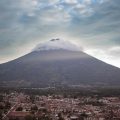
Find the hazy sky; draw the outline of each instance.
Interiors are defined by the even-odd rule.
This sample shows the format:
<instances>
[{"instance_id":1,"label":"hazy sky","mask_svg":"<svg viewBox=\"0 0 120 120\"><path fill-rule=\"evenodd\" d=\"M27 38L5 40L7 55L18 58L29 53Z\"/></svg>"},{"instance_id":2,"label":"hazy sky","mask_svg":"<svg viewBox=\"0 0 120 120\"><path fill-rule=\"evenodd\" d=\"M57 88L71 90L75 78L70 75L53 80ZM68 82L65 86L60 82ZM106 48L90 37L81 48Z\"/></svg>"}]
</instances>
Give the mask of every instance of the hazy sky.
<instances>
[{"instance_id":1,"label":"hazy sky","mask_svg":"<svg viewBox=\"0 0 120 120\"><path fill-rule=\"evenodd\" d=\"M73 41L84 48L84 51L104 61L117 66L120 67L120 0L0 0L0 63L8 61L25 54L35 47L38 43L54 38L61 38L69 41Z\"/></svg>"}]
</instances>

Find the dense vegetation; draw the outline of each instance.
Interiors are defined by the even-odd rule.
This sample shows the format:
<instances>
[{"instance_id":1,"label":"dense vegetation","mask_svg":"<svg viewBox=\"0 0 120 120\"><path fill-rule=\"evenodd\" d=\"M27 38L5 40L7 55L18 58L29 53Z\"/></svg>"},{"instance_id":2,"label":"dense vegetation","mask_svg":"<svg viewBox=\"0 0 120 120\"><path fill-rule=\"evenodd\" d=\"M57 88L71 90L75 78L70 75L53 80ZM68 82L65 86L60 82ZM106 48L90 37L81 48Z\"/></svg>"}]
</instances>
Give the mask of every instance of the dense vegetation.
<instances>
[{"instance_id":1,"label":"dense vegetation","mask_svg":"<svg viewBox=\"0 0 120 120\"><path fill-rule=\"evenodd\" d=\"M35 89L29 88L0 88L0 93L10 93L15 91L18 92L22 92L29 95L64 95L64 97L72 97L87 96L96 96L100 97L107 96L109 97L112 96L110 97L115 96L120 96L120 88L51 88L47 89L33 88ZM2 100L2 96L0 96L0 100Z\"/></svg>"}]
</instances>

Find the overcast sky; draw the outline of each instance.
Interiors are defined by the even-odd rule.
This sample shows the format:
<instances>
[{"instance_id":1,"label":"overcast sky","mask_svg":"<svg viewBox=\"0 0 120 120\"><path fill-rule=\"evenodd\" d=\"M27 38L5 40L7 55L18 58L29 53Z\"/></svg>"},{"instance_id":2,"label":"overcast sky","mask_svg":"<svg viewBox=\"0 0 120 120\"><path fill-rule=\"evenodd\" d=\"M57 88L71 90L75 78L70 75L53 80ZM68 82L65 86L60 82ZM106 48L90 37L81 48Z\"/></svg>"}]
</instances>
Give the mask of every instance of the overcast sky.
<instances>
[{"instance_id":1,"label":"overcast sky","mask_svg":"<svg viewBox=\"0 0 120 120\"><path fill-rule=\"evenodd\" d=\"M14 59L27 53L31 51L38 43L54 38L61 38L69 41L70 40L83 47L84 51L106 62L116 66L120 67L120 0L0 0L0 64L10 60Z\"/></svg>"}]
</instances>

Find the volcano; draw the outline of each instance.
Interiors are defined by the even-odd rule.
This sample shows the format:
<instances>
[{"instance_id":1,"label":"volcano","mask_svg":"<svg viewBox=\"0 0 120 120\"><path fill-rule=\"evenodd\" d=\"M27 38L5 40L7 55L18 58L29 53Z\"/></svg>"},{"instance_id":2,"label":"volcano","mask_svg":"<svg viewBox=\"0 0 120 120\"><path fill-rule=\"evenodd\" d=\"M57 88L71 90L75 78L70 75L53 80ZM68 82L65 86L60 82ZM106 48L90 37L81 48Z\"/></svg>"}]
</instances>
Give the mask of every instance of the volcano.
<instances>
[{"instance_id":1,"label":"volcano","mask_svg":"<svg viewBox=\"0 0 120 120\"><path fill-rule=\"evenodd\" d=\"M103 62L87 54L82 51L82 48L77 47L75 44L65 41L58 39L53 39L44 43L40 44L35 47L30 53L19 58L14 60L0 65L0 86L15 87L41 87L60 86L68 85L69 86L88 86L86 85L95 86L120 86L120 69L118 68Z\"/></svg>"}]
</instances>

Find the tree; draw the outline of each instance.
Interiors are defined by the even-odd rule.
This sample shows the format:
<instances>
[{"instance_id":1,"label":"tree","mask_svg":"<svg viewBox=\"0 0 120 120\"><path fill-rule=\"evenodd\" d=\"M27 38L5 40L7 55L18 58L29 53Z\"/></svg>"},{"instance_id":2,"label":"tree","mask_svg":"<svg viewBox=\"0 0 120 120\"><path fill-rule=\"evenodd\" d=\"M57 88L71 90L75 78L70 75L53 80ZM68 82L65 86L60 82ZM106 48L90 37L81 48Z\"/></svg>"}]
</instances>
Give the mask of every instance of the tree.
<instances>
[{"instance_id":1,"label":"tree","mask_svg":"<svg viewBox=\"0 0 120 120\"><path fill-rule=\"evenodd\" d=\"M82 120L82 119L85 120L83 119L88 117L88 115L84 112L80 115L81 119Z\"/></svg>"},{"instance_id":2,"label":"tree","mask_svg":"<svg viewBox=\"0 0 120 120\"><path fill-rule=\"evenodd\" d=\"M107 115L106 113L105 120L109 120L107 119L112 120L113 120L114 116L114 113L111 109L108 113Z\"/></svg>"},{"instance_id":3,"label":"tree","mask_svg":"<svg viewBox=\"0 0 120 120\"><path fill-rule=\"evenodd\" d=\"M16 111L22 111L23 109L21 106L17 108Z\"/></svg>"},{"instance_id":4,"label":"tree","mask_svg":"<svg viewBox=\"0 0 120 120\"><path fill-rule=\"evenodd\" d=\"M1 103L0 105L0 109L4 109L4 107Z\"/></svg>"},{"instance_id":5,"label":"tree","mask_svg":"<svg viewBox=\"0 0 120 120\"><path fill-rule=\"evenodd\" d=\"M38 109L38 108L35 104L32 108L31 106L31 111L37 111Z\"/></svg>"},{"instance_id":6,"label":"tree","mask_svg":"<svg viewBox=\"0 0 120 120\"><path fill-rule=\"evenodd\" d=\"M36 96L32 95L30 97L31 102L34 103L35 101L35 97Z\"/></svg>"},{"instance_id":7,"label":"tree","mask_svg":"<svg viewBox=\"0 0 120 120\"><path fill-rule=\"evenodd\" d=\"M11 107L11 103L7 101L5 104L5 109L9 109Z\"/></svg>"},{"instance_id":8,"label":"tree","mask_svg":"<svg viewBox=\"0 0 120 120\"><path fill-rule=\"evenodd\" d=\"M2 120L3 114L2 116L2 111L0 109L0 120Z\"/></svg>"},{"instance_id":9,"label":"tree","mask_svg":"<svg viewBox=\"0 0 120 120\"><path fill-rule=\"evenodd\" d=\"M39 120L53 120L48 116L42 116L37 119Z\"/></svg>"},{"instance_id":10,"label":"tree","mask_svg":"<svg viewBox=\"0 0 120 120\"><path fill-rule=\"evenodd\" d=\"M63 118L61 113L58 113L58 117L59 119L57 120L64 120L64 118Z\"/></svg>"},{"instance_id":11,"label":"tree","mask_svg":"<svg viewBox=\"0 0 120 120\"><path fill-rule=\"evenodd\" d=\"M0 95L0 102L4 101L3 100L3 95Z\"/></svg>"},{"instance_id":12,"label":"tree","mask_svg":"<svg viewBox=\"0 0 120 120\"><path fill-rule=\"evenodd\" d=\"M36 120L36 118L34 116L28 115L26 117L25 115L25 120Z\"/></svg>"}]
</instances>

